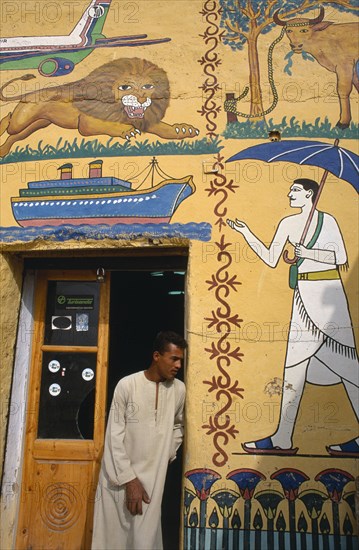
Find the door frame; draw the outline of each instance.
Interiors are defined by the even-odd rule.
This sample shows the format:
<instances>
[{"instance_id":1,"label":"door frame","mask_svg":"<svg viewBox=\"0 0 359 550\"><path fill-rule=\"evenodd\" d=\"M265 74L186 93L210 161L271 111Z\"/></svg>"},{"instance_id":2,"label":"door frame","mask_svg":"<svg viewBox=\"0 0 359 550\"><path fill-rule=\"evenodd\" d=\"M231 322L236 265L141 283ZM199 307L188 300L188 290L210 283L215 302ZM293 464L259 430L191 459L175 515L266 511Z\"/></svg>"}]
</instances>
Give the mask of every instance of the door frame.
<instances>
[{"instance_id":1,"label":"door frame","mask_svg":"<svg viewBox=\"0 0 359 550\"><path fill-rule=\"evenodd\" d=\"M33 329L34 322L35 284L35 274L34 270L27 270L24 276L15 351L13 376L9 408L9 414L2 485L2 498L0 511L2 528L2 540L4 545L11 541L11 548L15 548L15 542L17 530L20 500L20 492L22 476L23 452L25 437L26 414L28 390L28 384L30 372Z\"/></svg>"},{"instance_id":2,"label":"door frame","mask_svg":"<svg viewBox=\"0 0 359 550\"><path fill-rule=\"evenodd\" d=\"M11 389L9 399L9 416L5 447L4 466L2 484L2 498L0 508L2 531L2 538L8 546L14 548L18 524L25 441L26 413L28 406L28 397L29 379L31 372L31 354L33 342L36 277L38 272L62 269L67 272L73 272L77 269L89 270L99 266L104 267L106 271L117 270L146 270L149 262L158 261L164 269L184 269L188 275L190 256L188 242L181 245L160 246L145 248L101 251L100 255L94 251L90 251L86 254L73 255L69 256L66 252L54 255L42 254L24 256L24 272L15 350ZM187 279L186 275L185 292L185 313L188 305ZM186 328L186 314L184 320Z\"/></svg>"}]
</instances>

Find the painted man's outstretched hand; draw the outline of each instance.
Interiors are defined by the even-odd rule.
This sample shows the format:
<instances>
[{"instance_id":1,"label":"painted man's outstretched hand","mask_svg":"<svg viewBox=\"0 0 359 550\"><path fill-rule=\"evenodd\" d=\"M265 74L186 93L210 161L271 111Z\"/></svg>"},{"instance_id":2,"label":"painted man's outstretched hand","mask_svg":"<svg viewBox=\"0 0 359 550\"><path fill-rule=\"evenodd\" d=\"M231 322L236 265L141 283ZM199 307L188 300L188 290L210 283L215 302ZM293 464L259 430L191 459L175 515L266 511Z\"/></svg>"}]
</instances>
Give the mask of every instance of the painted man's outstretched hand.
<instances>
[{"instance_id":1,"label":"painted man's outstretched hand","mask_svg":"<svg viewBox=\"0 0 359 550\"><path fill-rule=\"evenodd\" d=\"M142 484L137 477L126 484L126 504L127 508L132 515L142 515L142 501L148 504L150 503L150 499L145 490Z\"/></svg>"},{"instance_id":2,"label":"painted man's outstretched hand","mask_svg":"<svg viewBox=\"0 0 359 550\"><path fill-rule=\"evenodd\" d=\"M242 221L241 221L236 218L235 221L228 219L226 220L229 227L234 230L243 234L247 231L249 230L247 225Z\"/></svg>"}]
</instances>

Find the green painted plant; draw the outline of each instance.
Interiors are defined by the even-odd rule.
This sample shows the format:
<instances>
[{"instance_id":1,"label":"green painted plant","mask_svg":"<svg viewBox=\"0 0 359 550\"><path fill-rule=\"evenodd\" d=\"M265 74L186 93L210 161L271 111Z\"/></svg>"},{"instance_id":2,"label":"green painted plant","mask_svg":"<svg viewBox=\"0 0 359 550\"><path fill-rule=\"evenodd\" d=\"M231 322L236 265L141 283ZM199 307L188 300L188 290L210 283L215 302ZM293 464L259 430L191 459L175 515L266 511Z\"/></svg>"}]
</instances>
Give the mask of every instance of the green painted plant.
<instances>
[{"instance_id":1,"label":"green painted plant","mask_svg":"<svg viewBox=\"0 0 359 550\"><path fill-rule=\"evenodd\" d=\"M25 147L17 147L10 153L0 160L0 164L4 164L39 160L95 157L142 156L153 155L157 156L164 155L191 155L214 154L218 153L223 147L219 138L213 139L204 138L193 141L175 141L161 142L157 141L152 143L146 140L132 144L128 142L120 143L111 137L105 144L100 142L98 139L90 140L84 138L79 141L76 137L72 142L65 140L64 143L61 137L55 146L47 144L44 147L42 140L38 143L37 147L33 148L28 145Z\"/></svg>"},{"instance_id":2,"label":"green painted plant","mask_svg":"<svg viewBox=\"0 0 359 550\"><path fill-rule=\"evenodd\" d=\"M248 120L244 122L234 122L227 125L222 135L225 139L240 139L249 138L258 139L256 138L264 139L268 138L268 131L277 130L281 132L282 137L295 137L332 138L339 137L345 139L358 139L359 135L359 125L352 122L349 128L343 130L331 124L327 117L323 121L319 117L315 119L314 123L308 123L304 121L299 121L293 116L288 121L285 115L280 122L275 122L271 119L265 123L263 121L255 122L251 122Z\"/></svg>"}]
</instances>

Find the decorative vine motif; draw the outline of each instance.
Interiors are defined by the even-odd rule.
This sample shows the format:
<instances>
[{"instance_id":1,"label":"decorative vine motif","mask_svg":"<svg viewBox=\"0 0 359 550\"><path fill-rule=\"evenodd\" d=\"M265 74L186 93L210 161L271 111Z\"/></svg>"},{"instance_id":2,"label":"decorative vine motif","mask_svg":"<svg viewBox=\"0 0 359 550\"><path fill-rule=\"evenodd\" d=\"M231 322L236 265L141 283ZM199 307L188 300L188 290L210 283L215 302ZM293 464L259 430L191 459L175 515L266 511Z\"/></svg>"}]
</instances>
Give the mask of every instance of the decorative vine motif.
<instances>
[{"instance_id":1,"label":"decorative vine motif","mask_svg":"<svg viewBox=\"0 0 359 550\"><path fill-rule=\"evenodd\" d=\"M232 179L228 180L226 176L223 172L225 167L223 163L224 157L218 153L213 164L213 171L217 173L210 182L209 186L206 190L209 197L214 196L218 199L214 209L214 213L217 218L216 224L219 228L220 233L226 225L227 208L225 204L229 196L229 192L234 193L238 185L235 185Z\"/></svg>"},{"instance_id":2,"label":"decorative vine motif","mask_svg":"<svg viewBox=\"0 0 359 550\"><path fill-rule=\"evenodd\" d=\"M207 122L206 126L207 134L210 138L217 138L217 125L215 121L221 110L221 106L216 104L215 96L220 88L216 75L216 70L221 63L220 55L215 51L219 44L224 33L224 29L221 33L218 23L220 20L221 10L213 0L207 0L204 4L201 14L209 25L205 30L204 34L199 35L203 39L207 47L205 54L199 61L203 68L204 73L207 77L201 88L205 97L204 103L199 113L206 118Z\"/></svg>"},{"instance_id":3,"label":"decorative vine motif","mask_svg":"<svg viewBox=\"0 0 359 550\"><path fill-rule=\"evenodd\" d=\"M243 398L243 390L237 380L232 380L231 375L242 360L243 354L230 336L233 331L238 331L242 322L237 313L232 312L229 300L231 293L236 292L239 282L236 275L232 275L229 270L233 260L231 252L231 243L227 242L223 233L215 244L217 249L216 260L219 267L206 281L209 292L213 293L216 304L205 320L209 329L214 329L216 336L205 349L210 361L215 361L217 371L211 378L203 381L210 393L214 392L216 400L220 405L219 409L209 416L207 423L201 426L212 439L216 451L211 460L216 467L224 466L229 459L225 448L231 439L235 439L238 432L228 413L231 409L235 398ZM220 88L216 72L221 63L221 58L217 50L223 35L219 27L221 8L215 0L208 0L204 5L201 13L207 25L202 37L208 49L199 61L203 68L205 80L201 88L203 92L203 105L200 114L205 117L207 134L210 139L218 139L217 124L216 120L222 108L216 102L216 94ZM216 219L215 224L221 234L226 224L227 208L226 203L230 195L237 188L232 179L228 180L225 174L224 156L217 154L214 158L211 174L213 174L207 189L208 197L215 198L214 213Z\"/></svg>"},{"instance_id":4,"label":"decorative vine motif","mask_svg":"<svg viewBox=\"0 0 359 550\"><path fill-rule=\"evenodd\" d=\"M212 310L210 316L204 319L209 323L207 328L215 328L215 332L219 335L218 340L211 342L210 346L204 349L209 355L210 360L215 360L219 375L203 381L209 388L209 393L215 392L217 402L221 403L220 409L214 414L209 417L208 423L202 426L208 435L212 435L216 452L212 458L213 463L217 466L223 466L228 461L228 455L223 447L228 444L230 437L234 439L239 432L231 421L231 417L226 413L232 408L233 396L243 398L243 388L238 387L238 381L232 381L230 374L227 370L242 361L243 353L240 352L240 347L231 343L228 339L228 335L235 330L239 329L243 320L239 318L238 314L233 314L227 300L231 291L237 291L237 285L241 284L237 279L236 275L230 276L228 269L232 262L231 253L226 249L232 245L226 242L223 234L219 242L215 243L218 249L217 259L222 265L206 282L210 291L214 292L218 307Z\"/></svg>"}]
</instances>

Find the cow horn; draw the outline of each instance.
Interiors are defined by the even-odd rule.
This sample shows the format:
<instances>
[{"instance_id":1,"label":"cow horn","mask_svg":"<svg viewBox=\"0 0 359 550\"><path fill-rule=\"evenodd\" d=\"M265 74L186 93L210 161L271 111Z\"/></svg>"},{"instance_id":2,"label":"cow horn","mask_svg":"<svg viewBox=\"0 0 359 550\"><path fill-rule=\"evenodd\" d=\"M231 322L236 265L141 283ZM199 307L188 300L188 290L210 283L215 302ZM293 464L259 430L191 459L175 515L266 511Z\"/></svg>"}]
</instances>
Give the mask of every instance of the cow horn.
<instances>
[{"instance_id":1,"label":"cow horn","mask_svg":"<svg viewBox=\"0 0 359 550\"><path fill-rule=\"evenodd\" d=\"M320 12L318 16L316 18L309 20L309 25L311 26L319 23L324 19L325 11L323 7L324 6L320 6ZM273 20L277 25L282 26L286 26L289 21L290 20L287 21L281 20L279 16L279 11L281 10L277 10L273 15Z\"/></svg>"},{"instance_id":2,"label":"cow horn","mask_svg":"<svg viewBox=\"0 0 359 550\"><path fill-rule=\"evenodd\" d=\"M323 19L325 14L325 11L323 6L320 6L320 11L319 15L315 18L310 20L309 22L310 26L312 26L321 22L322 22Z\"/></svg>"},{"instance_id":3,"label":"cow horn","mask_svg":"<svg viewBox=\"0 0 359 550\"><path fill-rule=\"evenodd\" d=\"M282 26L286 26L286 21L284 21L279 18L279 14L280 10L277 10L273 15L273 20L277 25Z\"/></svg>"}]
</instances>

